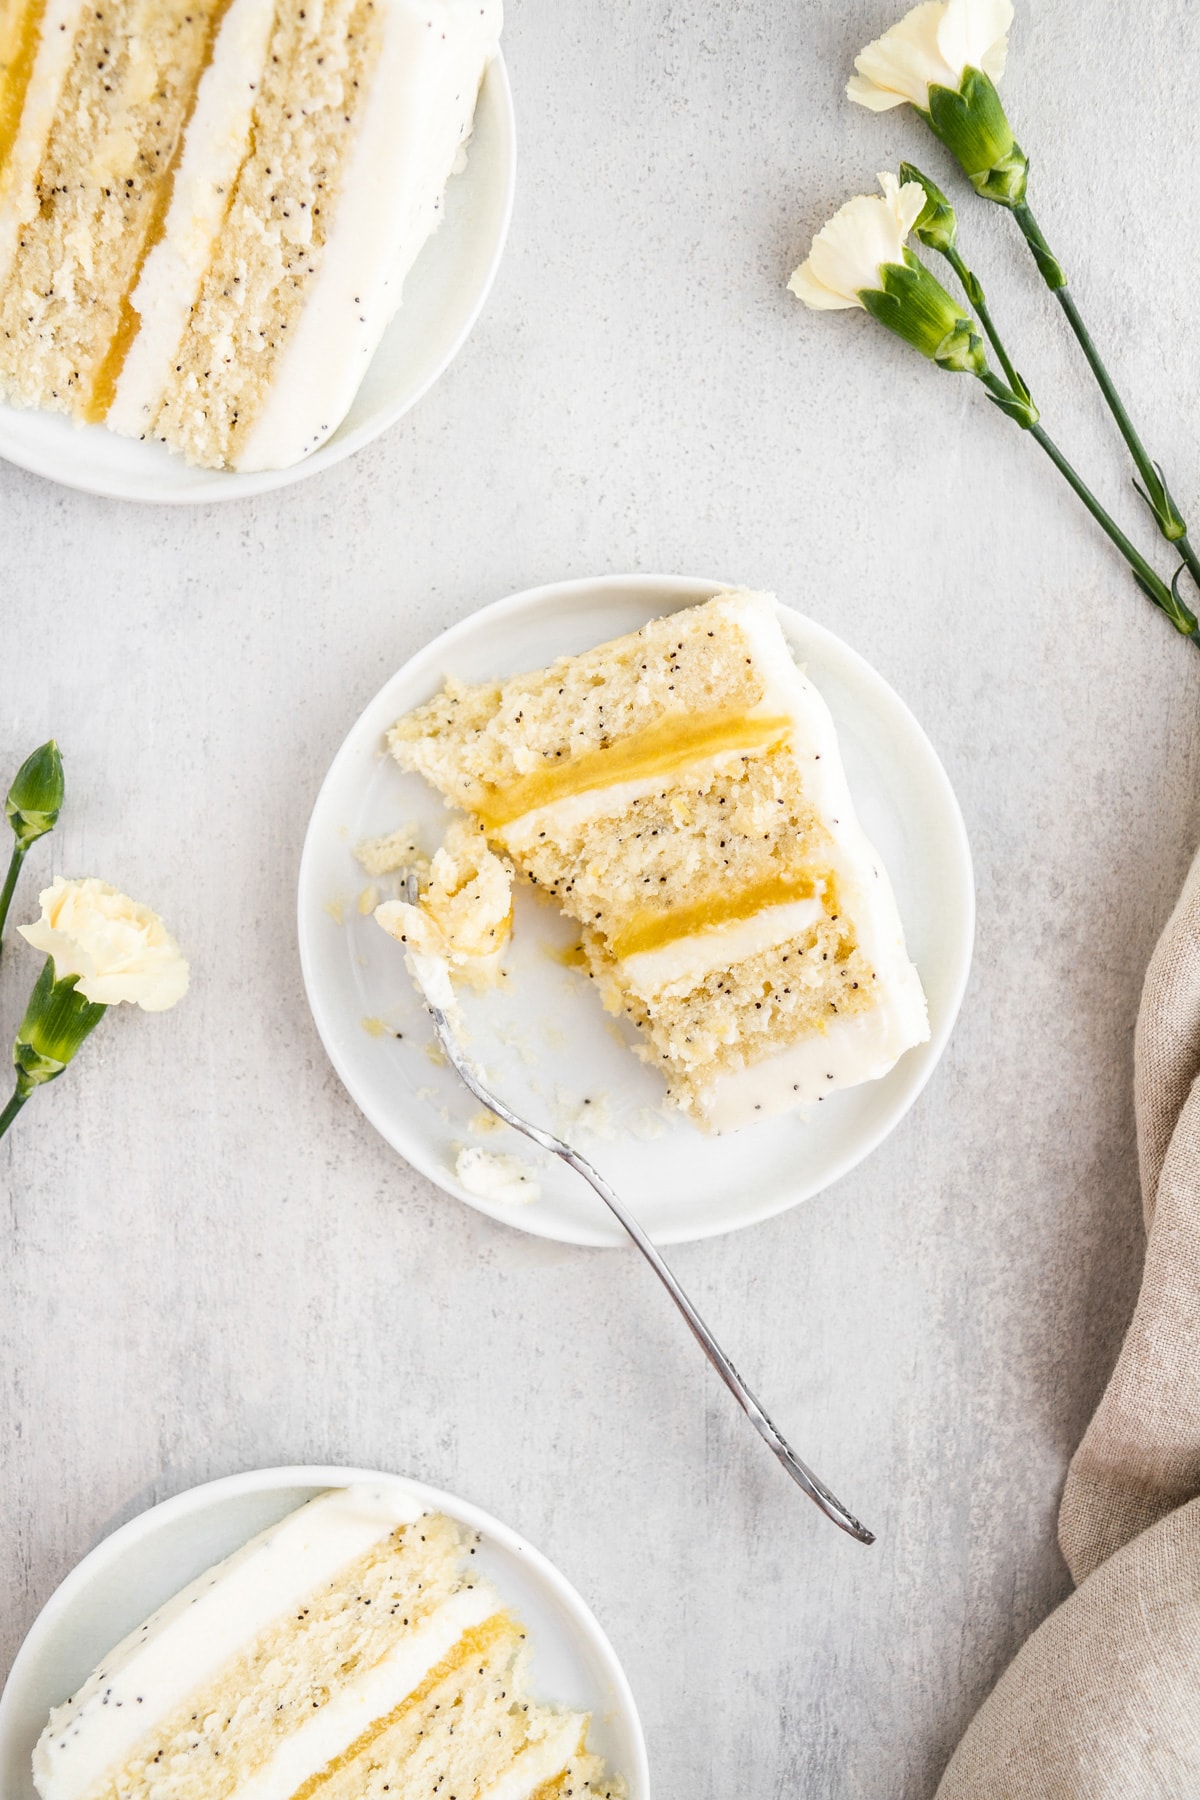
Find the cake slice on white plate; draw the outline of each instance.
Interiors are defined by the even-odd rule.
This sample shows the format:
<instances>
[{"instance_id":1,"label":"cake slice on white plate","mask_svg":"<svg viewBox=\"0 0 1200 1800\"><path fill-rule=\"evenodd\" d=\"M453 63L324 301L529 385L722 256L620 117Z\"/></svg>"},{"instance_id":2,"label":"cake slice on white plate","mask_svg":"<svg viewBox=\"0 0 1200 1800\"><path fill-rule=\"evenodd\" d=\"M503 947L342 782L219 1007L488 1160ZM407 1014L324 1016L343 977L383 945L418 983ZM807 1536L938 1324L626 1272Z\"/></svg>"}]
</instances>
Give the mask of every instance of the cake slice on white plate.
<instances>
[{"instance_id":1,"label":"cake slice on white plate","mask_svg":"<svg viewBox=\"0 0 1200 1800\"><path fill-rule=\"evenodd\" d=\"M0 396L15 404L48 408L137 437L161 440L203 467L255 470L289 466L323 443L344 417L401 296L405 277L441 215L444 190L470 135L480 83L501 31L501 0L324 0L310 6L254 0L10 0L0 11Z\"/></svg>"},{"instance_id":2,"label":"cake slice on white plate","mask_svg":"<svg viewBox=\"0 0 1200 1800\"><path fill-rule=\"evenodd\" d=\"M723 1132L880 1076L929 1035L926 1006L885 869L857 822L829 708L790 654L773 596L732 589L599 647L530 674L473 686L451 679L434 699L399 721L389 735L393 755L477 821L493 850L579 924L587 966L605 1006L634 1025L643 1059L662 1070L672 1102L707 1129Z\"/></svg>"},{"instance_id":3,"label":"cake slice on white plate","mask_svg":"<svg viewBox=\"0 0 1200 1800\"><path fill-rule=\"evenodd\" d=\"M34 1779L41 1800L385 1800L549 1800L572 1792L581 1800L624 1800L625 1788L586 1747L588 1715L541 1704L528 1693L526 1634L473 1562L476 1540L446 1516L424 1511L401 1485L361 1485L322 1494L200 1576L111 1651L75 1695L54 1710L33 1755Z\"/></svg>"}]
</instances>

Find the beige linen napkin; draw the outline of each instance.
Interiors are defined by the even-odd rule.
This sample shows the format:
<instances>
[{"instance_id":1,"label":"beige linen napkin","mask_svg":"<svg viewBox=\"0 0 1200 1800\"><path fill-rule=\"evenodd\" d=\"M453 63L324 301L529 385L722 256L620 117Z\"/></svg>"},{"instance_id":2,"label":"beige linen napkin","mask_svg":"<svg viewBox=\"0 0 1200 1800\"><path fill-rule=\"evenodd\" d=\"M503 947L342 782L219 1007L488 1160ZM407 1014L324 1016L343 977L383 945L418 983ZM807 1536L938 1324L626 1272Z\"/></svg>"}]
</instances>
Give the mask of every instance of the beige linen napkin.
<instances>
[{"instance_id":1,"label":"beige linen napkin","mask_svg":"<svg viewBox=\"0 0 1200 1800\"><path fill-rule=\"evenodd\" d=\"M1025 1645L974 1719L943 1777L936 1800L1200 1800L1200 1081L1200 855L1147 970L1135 1040L1135 1095L1142 1190L1148 1240L1143 1281L1134 1317L1108 1387L1070 1467L1059 1519L1060 1544L1078 1587Z\"/></svg>"}]
</instances>

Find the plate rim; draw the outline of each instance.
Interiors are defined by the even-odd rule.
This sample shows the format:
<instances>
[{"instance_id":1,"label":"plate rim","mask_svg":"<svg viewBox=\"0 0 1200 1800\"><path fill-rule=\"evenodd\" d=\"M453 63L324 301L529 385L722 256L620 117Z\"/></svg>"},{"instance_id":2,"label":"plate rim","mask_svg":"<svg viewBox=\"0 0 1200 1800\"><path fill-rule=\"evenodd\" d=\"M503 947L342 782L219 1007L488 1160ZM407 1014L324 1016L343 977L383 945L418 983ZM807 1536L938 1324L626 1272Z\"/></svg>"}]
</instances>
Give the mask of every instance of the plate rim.
<instances>
[{"instance_id":1,"label":"plate rim","mask_svg":"<svg viewBox=\"0 0 1200 1800\"><path fill-rule=\"evenodd\" d=\"M307 892L314 882L318 819L343 766L354 759L364 722L418 658L439 659L476 630L482 620L499 621L517 611L534 610L583 593L618 593L632 589L676 598L685 606L737 584L695 576L620 573L541 584L500 598L456 621L416 649L360 708L331 761L316 793L306 829L297 878L297 936L302 979L310 1014L326 1054L347 1096L394 1152L439 1189L501 1225L547 1240L592 1248L628 1248L628 1241L618 1226L610 1232L558 1222L483 1199L456 1185L452 1172L433 1156L425 1156L422 1141L407 1139L403 1149L377 1107L360 1096L338 1051L334 1021L323 1019L313 937L321 907ZM976 923L976 891L969 839L953 785L930 738L908 705L881 673L837 632L780 601L781 610L801 620L807 632L864 671L881 687L917 738L940 794L962 900L963 952L942 1017L926 1046L922 1068L897 1110L834 1163L832 1171L813 1192L757 1205L732 1221L656 1229L651 1235L657 1245L706 1241L772 1219L835 1185L874 1152L910 1111L938 1067L961 1010L973 963Z\"/></svg>"},{"instance_id":2,"label":"plate rim","mask_svg":"<svg viewBox=\"0 0 1200 1800\"><path fill-rule=\"evenodd\" d=\"M376 420L365 422L341 438L337 434L306 458L286 468L243 473L235 471L195 471L229 476L211 488L154 493L142 485L131 487L116 479L87 477L62 470L51 447L48 453L37 447L0 447L0 460L61 487L100 498L142 505L197 506L220 505L286 489L335 467L389 431L420 403L457 357L475 327L493 289L506 248L514 208L518 146L512 87L502 49L499 44L486 65L481 84L488 84L490 97L497 105L505 156L504 194L495 229L495 240L479 290L457 334L417 388L402 400L384 408ZM0 419L38 410L13 407L0 401Z\"/></svg>"},{"instance_id":3,"label":"plate rim","mask_svg":"<svg viewBox=\"0 0 1200 1800\"><path fill-rule=\"evenodd\" d=\"M42 1638L54 1628L96 1574L154 1528L238 1495L308 1487L320 1489L343 1487L359 1482L399 1482L425 1503L486 1536L536 1571L600 1659L629 1729L637 1767L623 1771L635 1800L650 1800L649 1764L644 1731L631 1684L608 1636L583 1597L555 1563L514 1528L472 1502L420 1480L391 1472L324 1464L288 1464L238 1472L193 1485L141 1511L101 1539L76 1562L46 1600L25 1634L0 1692L0 1751L13 1728L10 1719L27 1665L35 1662Z\"/></svg>"}]
</instances>

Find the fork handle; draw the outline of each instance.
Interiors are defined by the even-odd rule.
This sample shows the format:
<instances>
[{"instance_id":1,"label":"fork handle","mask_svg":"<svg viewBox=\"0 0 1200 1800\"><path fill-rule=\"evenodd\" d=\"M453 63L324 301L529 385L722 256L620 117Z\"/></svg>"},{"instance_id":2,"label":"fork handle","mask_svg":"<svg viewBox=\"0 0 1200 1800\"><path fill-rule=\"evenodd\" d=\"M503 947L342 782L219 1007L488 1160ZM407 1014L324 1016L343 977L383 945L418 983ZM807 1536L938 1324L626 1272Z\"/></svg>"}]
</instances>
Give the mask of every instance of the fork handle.
<instances>
[{"instance_id":1,"label":"fork handle","mask_svg":"<svg viewBox=\"0 0 1200 1800\"><path fill-rule=\"evenodd\" d=\"M589 1162L561 1140L513 1112L481 1082L458 1042L447 1015L420 983L425 1005L445 1054L472 1094L505 1123L566 1163L596 1191L658 1275L710 1362L789 1476L838 1527L863 1544L874 1543L874 1536L837 1498L793 1450L725 1354L646 1232ZM415 898L414 878L410 878L410 899Z\"/></svg>"},{"instance_id":2,"label":"fork handle","mask_svg":"<svg viewBox=\"0 0 1200 1800\"><path fill-rule=\"evenodd\" d=\"M837 1526L863 1544L874 1543L874 1536L838 1499L810 1467L794 1451L721 1348L681 1285L637 1219L630 1213L595 1169L578 1153L546 1135L538 1137L593 1187L649 1262L686 1321L693 1334L720 1377L791 1478Z\"/></svg>"}]
</instances>

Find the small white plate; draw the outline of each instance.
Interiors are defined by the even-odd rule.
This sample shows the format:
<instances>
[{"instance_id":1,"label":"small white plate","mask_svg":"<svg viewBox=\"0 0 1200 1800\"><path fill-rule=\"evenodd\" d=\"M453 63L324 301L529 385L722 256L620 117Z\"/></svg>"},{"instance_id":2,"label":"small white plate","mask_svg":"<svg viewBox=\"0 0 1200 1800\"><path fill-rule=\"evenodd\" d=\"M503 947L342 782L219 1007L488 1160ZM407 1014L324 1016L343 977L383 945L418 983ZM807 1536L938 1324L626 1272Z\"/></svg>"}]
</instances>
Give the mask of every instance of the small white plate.
<instances>
[{"instance_id":1,"label":"small white plate","mask_svg":"<svg viewBox=\"0 0 1200 1800\"><path fill-rule=\"evenodd\" d=\"M704 1238L764 1219L816 1193L855 1166L893 1129L930 1077L958 1012L970 967L975 899L969 850L958 804L935 752L906 706L865 661L828 630L785 608L784 631L832 710L860 820L892 876L906 935L929 1001L931 1041L907 1053L885 1079L834 1094L818 1106L714 1140L662 1106L663 1082L626 1047L631 1035L604 1013L589 981L554 957L572 938L572 926L527 889L518 889L509 984L485 996L464 996L473 1058L512 1107L574 1143L600 1170L660 1244ZM433 641L390 680L351 729L320 791L307 833L299 881L299 943L308 1000L327 1052L351 1095L378 1130L410 1163L448 1192L496 1218L541 1236L593 1246L627 1241L590 1189L570 1170L507 1129L483 1136L470 1129L481 1111L450 1070L429 1059L433 1040L398 947L355 902L369 884L351 852L358 841L414 822L430 851L438 844L449 817L441 800L419 777L404 774L384 750L384 732L398 717L434 694L448 673L479 681L543 666L561 654L579 652L712 595L723 583L698 579L631 576L577 581L536 589L488 606ZM542 1196L528 1205L481 1201L453 1173L458 1149L466 1143L521 1156L536 1167Z\"/></svg>"},{"instance_id":2,"label":"small white plate","mask_svg":"<svg viewBox=\"0 0 1200 1800\"><path fill-rule=\"evenodd\" d=\"M71 1694L124 1635L207 1568L324 1489L397 1478L372 1471L302 1466L243 1473L193 1488L136 1517L95 1547L62 1582L34 1623L12 1667L0 1701L0 1791L6 1800L35 1800L30 1757L51 1709ZM527 1626L533 1653L530 1687L538 1698L592 1713L589 1747L626 1776L631 1800L650 1800L649 1774L642 1730L629 1685L610 1643L578 1593L545 1557L506 1525L458 1498L416 1482L403 1483L427 1509L440 1511L481 1533L480 1562L511 1609Z\"/></svg>"},{"instance_id":3,"label":"small white plate","mask_svg":"<svg viewBox=\"0 0 1200 1800\"><path fill-rule=\"evenodd\" d=\"M383 337L348 414L334 434L308 458L290 468L243 474L194 468L164 446L120 437L100 425L78 426L60 414L0 406L0 458L65 485L105 497L164 503L210 503L280 489L332 466L378 437L416 404L459 352L482 309L499 266L511 216L515 176L516 140L511 90L503 58L498 54L488 67L481 87L466 167L448 182L443 222L422 250L405 283L402 304Z\"/></svg>"}]
</instances>

